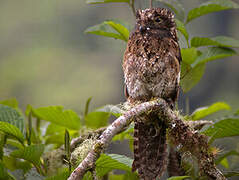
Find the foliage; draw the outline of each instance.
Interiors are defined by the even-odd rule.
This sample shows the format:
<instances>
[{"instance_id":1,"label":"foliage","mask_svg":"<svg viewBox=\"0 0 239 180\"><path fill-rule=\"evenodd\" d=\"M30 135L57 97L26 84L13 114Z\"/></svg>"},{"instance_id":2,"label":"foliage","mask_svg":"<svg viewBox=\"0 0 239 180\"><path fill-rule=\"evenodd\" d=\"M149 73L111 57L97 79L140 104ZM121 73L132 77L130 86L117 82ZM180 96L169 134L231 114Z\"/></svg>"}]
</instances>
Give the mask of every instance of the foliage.
<instances>
[{"instance_id":1,"label":"foliage","mask_svg":"<svg viewBox=\"0 0 239 180\"><path fill-rule=\"evenodd\" d=\"M225 103L221 102L216 102L218 103L215 103L208 107L202 107L195 110L192 114L192 119L195 120L199 120L209 115L221 110L229 110L231 109L229 105Z\"/></svg>"},{"instance_id":2,"label":"foliage","mask_svg":"<svg viewBox=\"0 0 239 180\"><path fill-rule=\"evenodd\" d=\"M176 176L168 178L168 180L179 180L188 179L190 177L188 176Z\"/></svg>"},{"instance_id":3,"label":"foliage","mask_svg":"<svg viewBox=\"0 0 239 180\"><path fill-rule=\"evenodd\" d=\"M33 116L38 118L44 120L51 122L60 126L66 127L70 129L75 129L75 130L79 129L80 125L80 119L78 115L73 111L71 110L67 110L63 111L63 107L59 106L51 106L47 107L37 108L32 108L31 110L33 114ZM70 122L72 123L67 123Z\"/></svg>"},{"instance_id":4,"label":"foliage","mask_svg":"<svg viewBox=\"0 0 239 180\"><path fill-rule=\"evenodd\" d=\"M31 171L35 171L48 179L66 179L72 170L70 139L80 136L85 138L90 137L93 142L96 137L93 132L98 129L107 126L111 116L118 117L124 112L119 105L106 105L89 112L89 106L92 98L88 98L83 113L79 115L74 110L66 110L61 106L52 106L35 108L29 105L24 115L18 107L18 103L16 99L11 99L0 101L0 179L18 179L10 173L18 169L22 170L23 174L27 174ZM181 48L182 61L181 68L181 86L184 92L189 92L200 80L204 73L205 68L208 62L239 54L234 48L239 48L239 41L231 37L222 36L212 37L204 37L192 36L188 30L187 27L190 22L209 13L231 9L238 9L239 5L230 0L210 0L192 9L186 14L183 5L177 0L157 0L173 10L176 16L176 21L179 38L180 41L187 41L186 46ZM235 114L229 105L223 102L217 102L207 107L202 107L195 110L191 115L187 115L187 120L197 121L223 110L227 111L228 115L219 119L215 120L213 125L205 128L200 132L210 137L210 143L217 139L235 136L239 136L239 109ZM119 180L131 179L135 180L139 179L136 173L131 173L132 159L123 155L115 154L102 154L95 164L96 175L102 177L107 174L109 179L121 179ZM109 37L127 42L130 33L130 28L127 24L120 20L106 20L104 22L86 29L86 33ZM230 166L228 160L228 156L239 156L239 152L235 150L231 150L223 153L216 159L216 164L222 166L231 171L224 175L228 177L239 175L238 171L233 171ZM134 13L134 0L87 0L86 2L90 4L119 3L123 3L129 5ZM128 129L114 137L112 141L118 141L127 140L132 145L133 125L129 125ZM190 179L188 175L187 176L171 177L168 180ZM91 172L85 174L84 179L93 179ZM115 169L121 170L124 174L114 174ZM86 144L85 139L80 144ZM194 169L191 164L190 169Z\"/></svg>"},{"instance_id":5,"label":"foliage","mask_svg":"<svg viewBox=\"0 0 239 180\"><path fill-rule=\"evenodd\" d=\"M107 154L102 154L100 158L96 161L96 173L100 176L102 177L103 176L107 173L113 170L113 169L117 169L127 171L129 173L131 172L131 168L133 160L125 156L116 154L111 154L105 155Z\"/></svg>"},{"instance_id":6,"label":"foliage","mask_svg":"<svg viewBox=\"0 0 239 180\"><path fill-rule=\"evenodd\" d=\"M117 39L123 40L123 41L127 42L127 41L129 37L129 30L124 26L122 22L119 22L111 20L112 21L104 21L103 23L90 27L84 32L89 33L104 36L111 37Z\"/></svg>"}]
</instances>

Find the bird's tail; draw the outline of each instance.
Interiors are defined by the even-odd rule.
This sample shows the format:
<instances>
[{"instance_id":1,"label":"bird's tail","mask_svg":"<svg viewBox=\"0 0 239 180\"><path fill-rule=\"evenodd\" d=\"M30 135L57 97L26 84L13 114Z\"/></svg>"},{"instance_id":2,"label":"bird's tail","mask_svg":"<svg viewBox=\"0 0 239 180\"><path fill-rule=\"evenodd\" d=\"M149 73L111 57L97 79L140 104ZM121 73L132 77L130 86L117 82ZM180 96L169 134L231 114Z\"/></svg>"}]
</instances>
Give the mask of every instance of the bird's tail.
<instances>
[{"instance_id":1,"label":"bird's tail","mask_svg":"<svg viewBox=\"0 0 239 180\"><path fill-rule=\"evenodd\" d=\"M185 172L182 166L181 165L181 154L172 147L170 147L169 158L168 156L169 160L168 165L167 170L168 168L168 173L169 177L174 176L181 176L185 175Z\"/></svg>"},{"instance_id":2,"label":"bird's tail","mask_svg":"<svg viewBox=\"0 0 239 180\"><path fill-rule=\"evenodd\" d=\"M140 177L145 180L152 180L157 178L155 177L161 177L161 176L166 168L167 164L167 155L166 132L166 127L164 123L159 119L157 115L148 115L140 118L152 118L148 122L156 122L154 123L146 124L145 121L141 122L136 120L134 130L134 161L132 167L132 171L138 170Z\"/></svg>"}]
</instances>

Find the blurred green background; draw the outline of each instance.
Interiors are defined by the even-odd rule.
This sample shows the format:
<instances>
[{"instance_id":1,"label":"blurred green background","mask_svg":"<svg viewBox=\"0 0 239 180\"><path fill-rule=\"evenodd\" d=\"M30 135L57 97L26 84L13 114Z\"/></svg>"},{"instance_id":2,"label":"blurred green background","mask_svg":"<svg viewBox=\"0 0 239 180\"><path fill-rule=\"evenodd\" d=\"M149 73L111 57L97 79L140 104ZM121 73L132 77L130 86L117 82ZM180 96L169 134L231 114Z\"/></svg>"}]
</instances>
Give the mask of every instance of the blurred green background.
<instances>
[{"instance_id":1,"label":"blurred green background","mask_svg":"<svg viewBox=\"0 0 239 180\"><path fill-rule=\"evenodd\" d=\"M123 93L123 75L121 66L123 54L126 44L120 41L83 33L87 27L100 23L105 20L119 18L127 22L133 26L134 19L129 7L125 4L115 4L87 5L83 0L42 0L38 1L34 0L0 0L0 7L0 99L4 99L12 97L16 97L19 102L21 107L26 107L27 103L35 106L62 105L68 108L72 108L77 111L82 110L88 97L93 97L93 107L110 103L115 104L125 101ZM228 102L230 104L239 107L239 76L238 69L239 65L238 56L208 63L205 75L197 86L192 89L190 93L181 95L179 106L184 109L185 97L189 97L190 101L191 109L204 105L207 105L219 100ZM232 10L210 14L195 20L190 24L189 28L191 35L209 36L226 35L239 39L238 28L239 30L239 11ZM182 0L186 10L188 10L205 1L198 1ZM144 8L148 6L148 1L136 1L136 7ZM153 6L160 6L160 3L155 2Z\"/></svg>"}]
</instances>

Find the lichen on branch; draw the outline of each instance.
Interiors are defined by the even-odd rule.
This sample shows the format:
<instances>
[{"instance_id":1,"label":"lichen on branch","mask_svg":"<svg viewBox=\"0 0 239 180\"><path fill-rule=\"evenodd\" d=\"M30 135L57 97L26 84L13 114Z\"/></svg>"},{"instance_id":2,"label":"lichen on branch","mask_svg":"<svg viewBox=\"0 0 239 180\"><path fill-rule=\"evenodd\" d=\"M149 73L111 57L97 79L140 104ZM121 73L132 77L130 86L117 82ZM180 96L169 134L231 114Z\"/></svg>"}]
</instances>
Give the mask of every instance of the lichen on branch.
<instances>
[{"instance_id":1,"label":"lichen on branch","mask_svg":"<svg viewBox=\"0 0 239 180\"><path fill-rule=\"evenodd\" d=\"M214 155L210 152L208 142L208 138L204 135L199 134L197 131L192 130L187 123L184 122L179 115L172 110L168 105L166 101L162 99L157 99L151 101L142 103L135 106L126 112L118 118L102 132L101 136L97 139L95 144L92 149L81 163L75 169L71 174L68 180L75 180L82 179L85 173L89 170L93 169L96 161L99 157L102 152L107 148L111 141L114 136L119 133L126 129L135 117L139 116L143 113L154 112L158 113L159 117L164 120L168 127L169 138L172 143L176 146L180 145L183 152L189 152L197 158L200 169L200 173L210 179L224 180L226 179L214 163Z\"/></svg>"}]
</instances>

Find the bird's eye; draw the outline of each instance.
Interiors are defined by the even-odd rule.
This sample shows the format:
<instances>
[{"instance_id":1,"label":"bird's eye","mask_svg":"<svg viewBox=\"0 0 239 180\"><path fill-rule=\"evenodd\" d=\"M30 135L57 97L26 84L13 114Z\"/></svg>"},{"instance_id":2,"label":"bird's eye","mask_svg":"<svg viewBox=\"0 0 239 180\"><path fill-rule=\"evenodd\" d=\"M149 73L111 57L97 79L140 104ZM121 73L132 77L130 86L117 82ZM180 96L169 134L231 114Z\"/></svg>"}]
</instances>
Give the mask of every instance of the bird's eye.
<instances>
[{"instance_id":1,"label":"bird's eye","mask_svg":"<svg viewBox=\"0 0 239 180\"><path fill-rule=\"evenodd\" d=\"M162 22L162 19L159 17L158 16L155 20L155 22L160 23Z\"/></svg>"}]
</instances>

